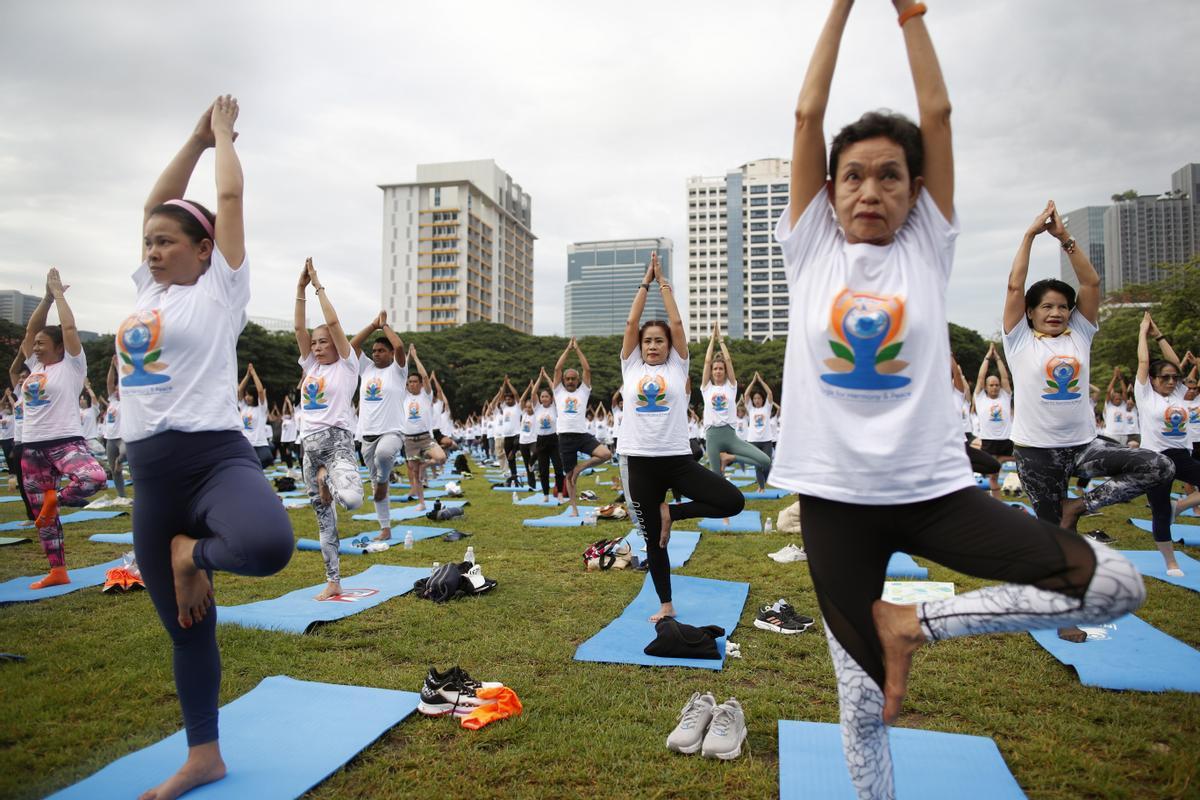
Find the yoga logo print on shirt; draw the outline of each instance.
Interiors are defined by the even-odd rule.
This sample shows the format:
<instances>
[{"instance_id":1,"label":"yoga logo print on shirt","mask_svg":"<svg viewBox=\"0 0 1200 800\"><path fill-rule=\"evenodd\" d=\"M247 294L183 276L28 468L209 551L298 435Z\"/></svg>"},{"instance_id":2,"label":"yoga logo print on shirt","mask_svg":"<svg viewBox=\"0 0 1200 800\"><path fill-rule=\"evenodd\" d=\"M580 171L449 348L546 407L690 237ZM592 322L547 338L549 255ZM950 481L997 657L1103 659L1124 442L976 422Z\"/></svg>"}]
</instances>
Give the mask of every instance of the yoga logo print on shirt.
<instances>
[{"instance_id":1,"label":"yoga logo print on shirt","mask_svg":"<svg viewBox=\"0 0 1200 800\"><path fill-rule=\"evenodd\" d=\"M383 400L383 391L382 380L377 377L368 381L364 387L363 398L363 402L379 402Z\"/></svg>"},{"instance_id":2,"label":"yoga logo print on shirt","mask_svg":"<svg viewBox=\"0 0 1200 800\"><path fill-rule=\"evenodd\" d=\"M1189 411L1188 424L1195 426L1200 426L1200 406L1192 406Z\"/></svg>"},{"instance_id":3,"label":"yoga logo print on shirt","mask_svg":"<svg viewBox=\"0 0 1200 800\"><path fill-rule=\"evenodd\" d=\"M720 413L725 412L728 408L728 400L725 394L714 394L712 397L712 407L714 412Z\"/></svg>"},{"instance_id":4,"label":"yoga logo print on shirt","mask_svg":"<svg viewBox=\"0 0 1200 800\"><path fill-rule=\"evenodd\" d=\"M999 423L1003 422L1003 418L1001 406L998 404L991 404L989 411L989 421L992 422Z\"/></svg>"},{"instance_id":5,"label":"yoga logo print on shirt","mask_svg":"<svg viewBox=\"0 0 1200 800\"><path fill-rule=\"evenodd\" d=\"M325 395L326 382L323 377L307 376L302 389L302 410L320 410L328 408Z\"/></svg>"},{"instance_id":6,"label":"yoga logo print on shirt","mask_svg":"<svg viewBox=\"0 0 1200 800\"><path fill-rule=\"evenodd\" d=\"M52 400L45 393L49 377L44 373L32 373L26 380L23 386L24 403L30 407L38 407L48 405Z\"/></svg>"},{"instance_id":7,"label":"yoga logo print on shirt","mask_svg":"<svg viewBox=\"0 0 1200 800\"><path fill-rule=\"evenodd\" d=\"M1164 410L1162 436L1167 437L1180 438L1188 436L1186 428L1188 417L1187 409L1180 406L1169 406Z\"/></svg>"},{"instance_id":8,"label":"yoga logo print on shirt","mask_svg":"<svg viewBox=\"0 0 1200 800\"><path fill-rule=\"evenodd\" d=\"M408 420L413 421L419 421L421 418L420 407L420 403L414 400L409 403L408 408Z\"/></svg>"},{"instance_id":9,"label":"yoga logo print on shirt","mask_svg":"<svg viewBox=\"0 0 1200 800\"><path fill-rule=\"evenodd\" d=\"M252 412L246 412L242 417L244 431L253 431L253 422L254 418Z\"/></svg>"},{"instance_id":10,"label":"yoga logo print on shirt","mask_svg":"<svg viewBox=\"0 0 1200 800\"><path fill-rule=\"evenodd\" d=\"M578 413L578 400L574 397L567 397L564 402L563 414L574 414Z\"/></svg>"},{"instance_id":11,"label":"yoga logo print on shirt","mask_svg":"<svg viewBox=\"0 0 1200 800\"><path fill-rule=\"evenodd\" d=\"M1045 369L1047 377L1046 385L1048 392L1041 395L1042 399L1053 400L1072 400L1080 398L1081 394L1077 391L1081 366L1080 362L1072 356L1066 355L1054 355L1047 361Z\"/></svg>"},{"instance_id":12,"label":"yoga logo print on shirt","mask_svg":"<svg viewBox=\"0 0 1200 800\"><path fill-rule=\"evenodd\" d=\"M844 289L834 300L831 311L830 347L835 357L824 360L824 365L834 372L820 375L822 382L842 388L864 390L896 389L910 384L911 378L895 374L908 367L908 362L897 359L904 342L898 339L904 324L904 300L899 296L877 296Z\"/></svg>"},{"instance_id":13,"label":"yoga logo print on shirt","mask_svg":"<svg viewBox=\"0 0 1200 800\"><path fill-rule=\"evenodd\" d=\"M540 420L540 430L549 433L553 431L552 421L549 416L542 416Z\"/></svg>"},{"instance_id":14,"label":"yoga logo print on shirt","mask_svg":"<svg viewBox=\"0 0 1200 800\"><path fill-rule=\"evenodd\" d=\"M161 355L162 319L160 310L139 312L126 318L119 328L116 337L118 355L122 362L122 375L120 382L122 386L135 387L156 385L170 381L170 376L162 373L169 367L160 360Z\"/></svg>"},{"instance_id":15,"label":"yoga logo print on shirt","mask_svg":"<svg viewBox=\"0 0 1200 800\"><path fill-rule=\"evenodd\" d=\"M661 413L670 411L670 406L662 404L666 397L667 383L664 377L660 374L643 376L638 382L636 400L638 406L634 409L638 413Z\"/></svg>"}]
</instances>

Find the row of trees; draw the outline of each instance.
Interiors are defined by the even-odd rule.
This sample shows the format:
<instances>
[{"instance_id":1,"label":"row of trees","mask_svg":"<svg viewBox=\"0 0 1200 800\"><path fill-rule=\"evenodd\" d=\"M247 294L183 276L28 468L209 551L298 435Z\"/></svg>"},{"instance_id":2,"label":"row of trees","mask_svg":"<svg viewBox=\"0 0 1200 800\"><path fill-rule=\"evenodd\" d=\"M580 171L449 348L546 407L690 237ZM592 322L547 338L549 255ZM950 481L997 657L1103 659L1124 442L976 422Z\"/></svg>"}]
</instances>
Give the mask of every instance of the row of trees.
<instances>
[{"instance_id":1,"label":"row of trees","mask_svg":"<svg viewBox=\"0 0 1200 800\"><path fill-rule=\"evenodd\" d=\"M506 373L520 391L543 365L550 372L567 343L564 337L527 335L494 323L474 323L435 333L402 333L405 343L414 343L426 368L436 372L449 397L455 417L465 417L494 395ZM1150 309L1158 325L1181 356L1189 349L1200 355L1200 259L1167 269L1167 277L1158 283L1134 287L1108 297L1102 309L1102 324L1092 348L1092 382L1103 386L1116 365L1129 377L1135 369L1138 324L1144 311ZM300 379L295 340L291 333L270 333L251 322L240 337L237 348L240 370L252 361L273 403L279 403ZM757 343L746 340L729 340L727 344L743 385L757 370L779 395L786 339ZM593 399L606 402L620 386L619 358L620 336L582 338L578 342L592 365ZM951 349L969 380L973 381L989 345L976 331L951 323L949 331ZM112 334L85 343L90 379L97 392L103 394L106 374L114 346ZM24 331L11 323L0 321L0 361L9 364ZM699 383L706 343L690 344L694 403L699 404ZM569 365L578 365L572 354Z\"/></svg>"}]
</instances>

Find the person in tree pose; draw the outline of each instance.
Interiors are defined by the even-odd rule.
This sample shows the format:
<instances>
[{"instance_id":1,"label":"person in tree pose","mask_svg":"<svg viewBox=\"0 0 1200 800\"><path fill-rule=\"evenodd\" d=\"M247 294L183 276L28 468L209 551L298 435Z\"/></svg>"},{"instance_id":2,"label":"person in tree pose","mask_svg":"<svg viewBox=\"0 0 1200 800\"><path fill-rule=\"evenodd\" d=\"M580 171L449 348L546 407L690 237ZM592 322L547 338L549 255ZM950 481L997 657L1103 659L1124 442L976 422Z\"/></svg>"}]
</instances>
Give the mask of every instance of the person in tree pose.
<instances>
[{"instance_id":1,"label":"person in tree pose","mask_svg":"<svg viewBox=\"0 0 1200 800\"><path fill-rule=\"evenodd\" d=\"M592 387L590 364L573 336L555 364L551 386L556 403L557 429L562 465L567 472L565 483L569 496L571 515L578 515L576 480L582 472L611 458L611 451L597 440L588 430L587 410ZM577 354L582 372L572 368L563 369L566 361L572 350ZM583 463L578 463L577 456L581 452L589 456Z\"/></svg>"}]
</instances>

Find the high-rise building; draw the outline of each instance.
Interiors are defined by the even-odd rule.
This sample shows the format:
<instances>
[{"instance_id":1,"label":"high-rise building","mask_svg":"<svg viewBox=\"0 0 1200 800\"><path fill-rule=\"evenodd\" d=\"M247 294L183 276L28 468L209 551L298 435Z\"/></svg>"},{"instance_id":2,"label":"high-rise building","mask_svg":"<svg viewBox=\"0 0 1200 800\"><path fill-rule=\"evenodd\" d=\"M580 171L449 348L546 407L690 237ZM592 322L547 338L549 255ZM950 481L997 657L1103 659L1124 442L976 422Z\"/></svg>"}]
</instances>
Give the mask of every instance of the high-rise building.
<instances>
[{"instance_id":1,"label":"high-rise building","mask_svg":"<svg viewBox=\"0 0 1200 800\"><path fill-rule=\"evenodd\" d=\"M1191 163L1173 173L1171 190L1161 195L1144 195L1131 199L1118 200L1104 211L1105 254L1104 284L1107 291L1119 291L1127 285L1156 282L1164 276L1160 265L1186 262L1200 253L1200 164Z\"/></svg>"},{"instance_id":2,"label":"high-rise building","mask_svg":"<svg viewBox=\"0 0 1200 800\"><path fill-rule=\"evenodd\" d=\"M0 290L0 319L4 319L21 326L25 326L40 302L41 297L29 295L15 290Z\"/></svg>"},{"instance_id":3,"label":"high-rise building","mask_svg":"<svg viewBox=\"0 0 1200 800\"><path fill-rule=\"evenodd\" d=\"M718 319L726 336L760 341L786 335L788 319L788 289L781 248L773 241L774 226L788 200L790 161L771 158L750 162L720 177L692 177L687 181L688 201L687 316L689 340L706 340Z\"/></svg>"},{"instance_id":4,"label":"high-rise building","mask_svg":"<svg viewBox=\"0 0 1200 800\"><path fill-rule=\"evenodd\" d=\"M1105 260L1104 217L1107 206L1088 206L1063 214L1069 234L1075 238L1078 247L1082 249L1098 272L1101 279L1101 295L1105 293ZM1061 279L1077 289L1079 285L1073 268L1065 251L1060 251L1060 267Z\"/></svg>"},{"instance_id":5,"label":"high-rise building","mask_svg":"<svg viewBox=\"0 0 1200 800\"><path fill-rule=\"evenodd\" d=\"M418 165L415 182L379 185L383 193L382 304L395 328L402 330L431 331L475 321L494 321L524 332L533 332L533 250L535 237L531 229L531 198L491 159Z\"/></svg>"},{"instance_id":6,"label":"high-rise building","mask_svg":"<svg viewBox=\"0 0 1200 800\"><path fill-rule=\"evenodd\" d=\"M644 276L653 253L657 251L664 277L670 280L672 264L672 242L667 237L654 238L580 242L567 247L568 275L565 287L565 332L567 336L610 335L623 333L631 302ZM665 309L659 291L650 291L641 319L666 319Z\"/></svg>"}]
</instances>

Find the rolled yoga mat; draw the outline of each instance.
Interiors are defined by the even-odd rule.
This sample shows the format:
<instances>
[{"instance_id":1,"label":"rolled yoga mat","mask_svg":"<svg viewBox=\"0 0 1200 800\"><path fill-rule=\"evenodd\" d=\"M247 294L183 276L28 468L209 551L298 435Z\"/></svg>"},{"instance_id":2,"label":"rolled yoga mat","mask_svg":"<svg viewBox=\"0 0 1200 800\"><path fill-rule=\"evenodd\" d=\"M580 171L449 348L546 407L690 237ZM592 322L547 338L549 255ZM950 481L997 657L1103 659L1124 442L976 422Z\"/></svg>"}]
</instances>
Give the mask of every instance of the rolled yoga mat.
<instances>
[{"instance_id":1,"label":"rolled yoga mat","mask_svg":"<svg viewBox=\"0 0 1200 800\"><path fill-rule=\"evenodd\" d=\"M210 798L292 799L305 794L414 711L420 699L417 693L385 689L304 681L284 676L265 677L253 690L220 708L221 753L228 770L225 778L187 792L188 800ZM158 785L177 770L187 757L186 735L182 730L150 746L120 758L84 780L51 796L55 800L91 800L95 798L136 797L140 792Z\"/></svg>"},{"instance_id":2,"label":"rolled yoga mat","mask_svg":"<svg viewBox=\"0 0 1200 800\"><path fill-rule=\"evenodd\" d=\"M578 647L574 660L613 663L623 663L653 666L686 667L721 670L725 657L725 643L738 623L748 594L749 584L688 576L672 575L672 599L680 622L696 626L717 625L725 629L727 635L717 639L715 643L721 659L666 658L646 655L643 650L656 636L654 624L648 621L649 616L658 611L660 604L650 576L646 575L641 591L616 619Z\"/></svg>"},{"instance_id":3,"label":"rolled yoga mat","mask_svg":"<svg viewBox=\"0 0 1200 800\"><path fill-rule=\"evenodd\" d=\"M108 562L87 567L75 568L68 563L67 569L71 583L36 590L30 589L28 585L45 577L45 572L38 575L14 578L0 584L0 604L4 603L37 601L100 585L104 582L106 573L110 569L123 566L123 559L119 558Z\"/></svg>"},{"instance_id":4,"label":"rolled yoga mat","mask_svg":"<svg viewBox=\"0 0 1200 800\"><path fill-rule=\"evenodd\" d=\"M1168 635L1133 615L1127 615L1112 622L1100 625L1079 625L1088 635L1088 640L1078 644L1059 639L1055 630L1030 632L1034 639L1060 662L1075 669L1082 684L1107 689L1158 692L1173 690L1200 693L1200 652Z\"/></svg>"},{"instance_id":5,"label":"rolled yoga mat","mask_svg":"<svg viewBox=\"0 0 1200 800\"><path fill-rule=\"evenodd\" d=\"M236 624L243 627L299 634L311 632L316 626L359 613L410 591L417 580L430 575L430 569L376 564L356 575L342 578L342 595L319 602L314 598L325 587L324 583L296 590L276 598L235 606L218 606L218 624Z\"/></svg>"},{"instance_id":6,"label":"rolled yoga mat","mask_svg":"<svg viewBox=\"0 0 1200 800\"><path fill-rule=\"evenodd\" d=\"M926 800L1017 800L1025 797L993 740L985 737L894 727L889 727L888 734L893 764L896 797ZM840 726L836 724L779 720L778 736L780 800L855 800L857 796L850 779L843 752Z\"/></svg>"}]
</instances>

